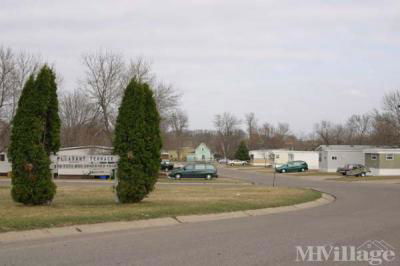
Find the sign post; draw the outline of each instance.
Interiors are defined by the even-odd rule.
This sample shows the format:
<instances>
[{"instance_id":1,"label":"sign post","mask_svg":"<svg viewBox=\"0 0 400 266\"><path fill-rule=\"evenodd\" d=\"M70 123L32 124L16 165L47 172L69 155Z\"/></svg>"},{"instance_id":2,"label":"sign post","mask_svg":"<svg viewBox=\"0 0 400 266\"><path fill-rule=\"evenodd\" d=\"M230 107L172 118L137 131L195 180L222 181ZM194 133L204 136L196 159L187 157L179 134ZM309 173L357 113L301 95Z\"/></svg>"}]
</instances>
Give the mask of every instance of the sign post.
<instances>
[{"instance_id":1,"label":"sign post","mask_svg":"<svg viewBox=\"0 0 400 266\"><path fill-rule=\"evenodd\" d=\"M115 201L116 203L120 203L117 193L118 180L118 176L117 174L118 168L114 168L116 169L113 169L114 181L113 189L115 194Z\"/></svg>"},{"instance_id":2,"label":"sign post","mask_svg":"<svg viewBox=\"0 0 400 266\"><path fill-rule=\"evenodd\" d=\"M270 155L270 157L273 162L273 172L274 170L273 178L273 182L272 186L275 187L276 175L276 155L272 152Z\"/></svg>"}]
</instances>

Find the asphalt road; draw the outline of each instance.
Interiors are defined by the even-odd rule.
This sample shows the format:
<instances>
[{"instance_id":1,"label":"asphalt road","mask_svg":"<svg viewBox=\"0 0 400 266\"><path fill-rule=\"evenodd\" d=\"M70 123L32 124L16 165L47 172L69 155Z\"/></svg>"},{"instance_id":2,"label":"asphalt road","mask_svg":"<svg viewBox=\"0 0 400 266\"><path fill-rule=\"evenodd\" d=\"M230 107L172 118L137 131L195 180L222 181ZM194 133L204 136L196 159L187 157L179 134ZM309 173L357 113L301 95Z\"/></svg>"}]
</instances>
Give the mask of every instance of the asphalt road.
<instances>
[{"instance_id":1,"label":"asphalt road","mask_svg":"<svg viewBox=\"0 0 400 266\"><path fill-rule=\"evenodd\" d=\"M337 263L330 260L326 262L297 262L296 246L314 246L325 245L357 247L370 240L383 240L393 247L397 257L395 261L380 265L400 265L400 184L365 184L302 180L295 177L284 177L279 175L276 182L281 186L311 187L334 195L338 199L333 203L315 208L292 212L263 216L241 218L164 227L96 234L88 236L79 236L0 245L0 265L156 265L290 265L369 265L367 261L356 264L353 262ZM221 169L220 175L246 179L259 184L271 184L273 177L241 171Z\"/></svg>"}]
</instances>

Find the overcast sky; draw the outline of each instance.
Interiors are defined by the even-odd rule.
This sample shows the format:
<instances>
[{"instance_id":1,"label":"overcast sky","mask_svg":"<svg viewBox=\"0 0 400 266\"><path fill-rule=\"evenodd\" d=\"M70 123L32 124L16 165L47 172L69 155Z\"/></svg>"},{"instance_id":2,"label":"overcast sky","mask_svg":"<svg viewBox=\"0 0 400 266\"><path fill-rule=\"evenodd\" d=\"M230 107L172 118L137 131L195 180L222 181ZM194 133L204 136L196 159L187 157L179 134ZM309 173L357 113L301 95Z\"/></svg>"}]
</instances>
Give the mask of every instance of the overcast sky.
<instances>
[{"instance_id":1,"label":"overcast sky","mask_svg":"<svg viewBox=\"0 0 400 266\"><path fill-rule=\"evenodd\" d=\"M64 79L63 89L73 90L82 74L81 54L106 49L122 53L127 57L143 56L153 62L153 68L160 79L173 84L184 93L182 107L188 112L191 129L212 128L213 115L227 111L242 117L244 113L255 112L260 122L288 122L296 134L311 132L316 122L325 119L342 123L350 114L367 112L381 106L381 99L385 92L400 88L400 0L246 0L180 0L138 1L70 0L66 1L44 0L0 0L0 44L14 48L41 54L43 58L54 64Z\"/></svg>"}]
</instances>

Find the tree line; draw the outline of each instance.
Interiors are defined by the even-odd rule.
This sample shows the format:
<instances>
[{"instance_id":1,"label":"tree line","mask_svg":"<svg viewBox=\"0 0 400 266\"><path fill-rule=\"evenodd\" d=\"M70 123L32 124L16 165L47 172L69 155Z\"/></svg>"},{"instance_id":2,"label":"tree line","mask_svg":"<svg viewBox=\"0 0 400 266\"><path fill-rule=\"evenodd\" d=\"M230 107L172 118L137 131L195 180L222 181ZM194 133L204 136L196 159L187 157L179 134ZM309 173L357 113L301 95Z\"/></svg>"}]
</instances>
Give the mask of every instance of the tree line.
<instances>
[{"instance_id":1,"label":"tree line","mask_svg":"<svg viewBox=\"0 0 400 266\"><path fill-rule=\"evenodd\" d=\"M392 91L383 96L381 110L372 110L368 113L351 115L344 123L335 123L325 120L316 123L309 134L301 136L294 134L287 123L278 123L274 125L267 122L260 123L255 113L248 113L244 115L243 119L229 112L214 115L214 129L208 130L189 130L187 126L187 115L181 114L174 118L174 125L166 135L166 141L165 145L167 149L178 149L183 146L195 146L202 142L207 143L220 158L235 158L241 142L245 142L248 149L276 149L313 150L320 145L338 145L342 144L357 145L399 146L400 142L400 91Z\"/></svg>"}]
</instances>

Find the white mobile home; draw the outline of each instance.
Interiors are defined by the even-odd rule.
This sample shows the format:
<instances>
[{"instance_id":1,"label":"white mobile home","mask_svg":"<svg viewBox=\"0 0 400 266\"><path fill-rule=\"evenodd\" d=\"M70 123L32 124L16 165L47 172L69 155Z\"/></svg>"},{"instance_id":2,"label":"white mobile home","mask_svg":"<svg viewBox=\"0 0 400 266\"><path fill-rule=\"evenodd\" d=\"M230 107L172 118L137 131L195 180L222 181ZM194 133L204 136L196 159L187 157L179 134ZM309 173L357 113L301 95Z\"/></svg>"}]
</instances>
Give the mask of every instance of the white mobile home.
<instances>
[{"instance_id":1,"label":"white mobile home","mask_svg":"<svg viewBox=\"0 0 400 266\"><path fill-rule=\"evenodd\" d=\"M73 147L61 148L57 154L51 157L51 168L54 175L60 178L91 178L103 176L111 176L117 167L118 156L112 155L112 147L94 146L82 146L78 147ZM11 165L5 153L0 153L0 170L3 175L8 174L11 170ZM5 159L2 162L1 159Z\"/></svg>"},{"instance_id":2,"label":"white mobile home","mask_svg":"<svg viewBox=\"0 0 400 266\"><path fill-rule=\"evenodd\" d=\"M320 171L329 172L336 172L337 168L342 167L347 164L365 164L364 150L371 148L374 146L362 145L320 145L316 150L319 154L319 167Z\"/></svg>"},{"instance_id":3,"label":"white mobile home","mask_svg":"<svg viewBox=\"0 0 400 266\"><path fill-rule=\"evenodd\" d=\"M371 170L371 174L375 176L400 176L400 149L396 148L376 148L374 149L370 149L364 150L365 158L365 165Z\"/></svg>"},{"instance_id":4,"label":"white mobile home","mask_svg":"<svg viewBox=\"0 0 400 266\"><path fill-rule=\"evenodd\" d=\"M112 155L112 147L94 146L82 146L78 147L73 147L63 148L57 153L56 160L53 160L54 165L54 172L61 178L92 178L100 176L106 176L110 177L113 173L113 172L117 167L118 156Z\"/></svg>"},{"instance_id":5,"label":"white mobile home","mask_svg":"<svg viewBox=\"0 0 400 266\"><path fill-rule=\"evenodd\" d=\"M274 162L271 155L275 155L275 161L278 166L287 163L291 161L305 161L308 165L310 169L318 169L319 166L318 161L318 152L312 151L303 151L285 150L281 150L278 149L274 150L253 150L248 153L251 159L251 164L255 166L271 166Z\"/></svg>"},{"instance_id":6,"label":"white mobile home","mask_svg":"<svg viewBox=\"0 0 400 266\"><path fill-rule=\"evenodd\" d=\"M12 169L11 168L11 162L10 164L8 160L7 153L5 152L1 152L0 155L0 175L3 176L8 176Z\"/></svg>"},{"instance_id":7,"label":"white mobile home","mask_svg":"<svg viewBox=\"0 0 400 266\"><path fill-rule=\"evenodd\" d=\"M308 164L308 168L314 170L320 169L319 168L319 156L318 152L312 151L289 151L288 154L288 161L304 161Z\"/></svg>"}]
</instances>

